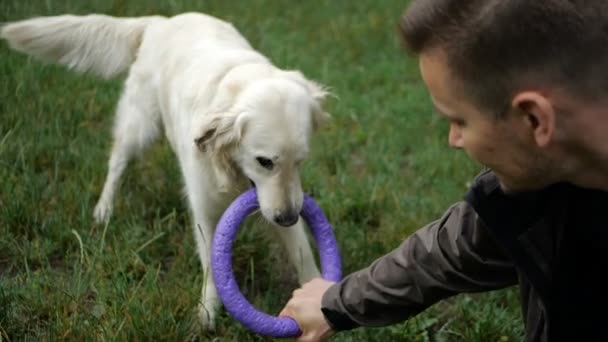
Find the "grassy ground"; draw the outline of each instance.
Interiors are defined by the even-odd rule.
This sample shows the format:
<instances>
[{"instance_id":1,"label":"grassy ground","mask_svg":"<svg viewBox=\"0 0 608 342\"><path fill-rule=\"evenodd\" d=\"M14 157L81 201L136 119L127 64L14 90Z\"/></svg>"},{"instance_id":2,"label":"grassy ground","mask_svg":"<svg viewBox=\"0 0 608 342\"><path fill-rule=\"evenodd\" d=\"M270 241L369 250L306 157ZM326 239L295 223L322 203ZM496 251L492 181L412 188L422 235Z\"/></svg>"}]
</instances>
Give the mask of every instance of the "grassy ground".
<instances>
[{"instance_id":1,"label":"grassy ground","mask_svg":"<svg viewBox=\"0 0 608 342\"><path fill-rule=\"evenodd\" d=\"M11 51L2 43L0 47L0 260L0 340L173 340L253 341L265 339L250 334L224 313L215 334L199 334L194 317L202 280L175 158L165 144L158 144L145 157L131 164L119 193L112 221L106 227L92 224L92 210L104 180L114 105L121 88L120 79L108 82L66 71L62 67L46 66ZM450 203L460 199L479 167L447 147L446 125L432 115L429 100L418 75L415 61L402 54L394 28L406 1L346 0L324 1L254 0L243 2L216 0L127 1L123 0L37 0L27 1L5 0L0 3L0 22L40 15L99 12L114 15L174 14L192 10L203 11L232 21L253 44L282 68L295 68L332 88L338 99L331 99L327 107L334 117L333 123L315 139L313 154L304 171L304 191L313 194L333 224L341 248L345 273L356 270L397 246L410 232L439 216ZM462 295L436 305L410 321L388 328L360 329L337 336L336 341L518 341L522 333L516 291L508 290L474 296ZM283 251L262 229L251 224L238 235L234 263L241 288L251 302L265 312L277 313L296 285L292 269L285 264Z\"/></svg>"}]
</instances>

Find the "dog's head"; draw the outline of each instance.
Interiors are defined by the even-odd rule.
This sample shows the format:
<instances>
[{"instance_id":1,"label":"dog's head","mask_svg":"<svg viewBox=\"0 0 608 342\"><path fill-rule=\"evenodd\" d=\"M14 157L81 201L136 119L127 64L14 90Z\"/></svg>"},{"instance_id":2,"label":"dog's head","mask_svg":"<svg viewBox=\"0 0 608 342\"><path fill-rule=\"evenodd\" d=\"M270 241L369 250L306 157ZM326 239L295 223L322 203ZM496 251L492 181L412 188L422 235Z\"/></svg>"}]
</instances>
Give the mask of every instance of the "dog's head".
<instances>
[{"instance_id":1,"label":"dog's head","mask_svg":"<svg viewBox=\"0 0 608 342\"><path fill-rule=\"evenodd\" d=\"M255 78L246 82L226 82L218 93L227 110L207 115L197 128L196 143L202 153L209 153L218 171L224 173L226 182L236 182L239 177L246 177L255 185L262 214L269 221L282 226L291 226L297 222L303 201L303 193L300 180L300 167L308 156L312 133L328 119L330 115L322 110L323 101L328 93L318 84L306 79L298 72L273 71L270 77Z\"/></svg>"}]
</instances>

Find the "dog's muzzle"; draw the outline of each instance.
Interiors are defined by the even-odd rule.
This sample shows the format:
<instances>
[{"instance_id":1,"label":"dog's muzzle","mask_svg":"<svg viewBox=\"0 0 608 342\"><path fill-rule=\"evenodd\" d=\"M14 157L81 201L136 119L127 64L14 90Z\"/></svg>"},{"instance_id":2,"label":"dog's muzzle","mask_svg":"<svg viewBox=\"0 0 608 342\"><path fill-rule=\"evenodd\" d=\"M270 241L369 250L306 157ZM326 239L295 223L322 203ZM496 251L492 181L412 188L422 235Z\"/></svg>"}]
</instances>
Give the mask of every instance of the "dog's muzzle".
<instances>
[{"instance_id":1,"label":"dog's muzzle","mask_svg":"<svg viewBox=\"0 0 608 342\"><path fill-rule=\"evenodd\" d=\"M297 222L299 218L299 214L293 210L287 210L287 211L276 214L273 219L275 223L283 227L288 227L292 226L297 223Z\"/></svg>"}]
</instances>

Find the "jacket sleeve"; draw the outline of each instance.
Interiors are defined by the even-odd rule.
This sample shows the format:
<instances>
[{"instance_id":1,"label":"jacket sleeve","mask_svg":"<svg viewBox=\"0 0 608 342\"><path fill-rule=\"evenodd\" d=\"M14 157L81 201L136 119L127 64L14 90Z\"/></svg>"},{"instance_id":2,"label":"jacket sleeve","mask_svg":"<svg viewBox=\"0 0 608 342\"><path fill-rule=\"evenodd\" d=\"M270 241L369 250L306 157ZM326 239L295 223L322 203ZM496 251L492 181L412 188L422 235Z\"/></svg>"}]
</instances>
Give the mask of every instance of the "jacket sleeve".
<instances>
[{"instance_id":1,"label":"jacket sleeve","mask_svg":"<svg viewBox=\"0 0 608 342\"><path fill-rule=\"evenodd\" d=\"M517 275L512 263L502 252L481 222L472 207L467 202L459 202L451 207L440 219L420 229L403 242L400 247L373 262L370 266L347 276L340 282L329 288L322 298L322 310L327 320L335 331L351 329L360 326L381 326L396 323L415 315L440 300L459 293L493 290L517 284Z\"/></svg>"}]
</instances>

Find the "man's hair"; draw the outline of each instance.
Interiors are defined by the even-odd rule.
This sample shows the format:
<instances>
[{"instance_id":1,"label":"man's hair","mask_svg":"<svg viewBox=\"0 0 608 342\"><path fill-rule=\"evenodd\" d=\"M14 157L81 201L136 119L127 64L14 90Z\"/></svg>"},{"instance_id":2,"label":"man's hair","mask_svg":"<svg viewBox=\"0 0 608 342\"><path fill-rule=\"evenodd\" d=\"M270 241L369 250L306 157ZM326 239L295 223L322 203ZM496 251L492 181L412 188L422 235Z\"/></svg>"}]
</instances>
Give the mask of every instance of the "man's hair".
<instances>
[{"instance_id":1,"label":"man's hair","mask_svg":"<svg viewBox=\"0 0 608 342\"><path fill-rule=\"evenodd\" d=\"M448 68L456 79L460 81L465 96L484 109L497 113L508 104L514 92L523 87L546 86L559 87L582 99L595 101L608 93L608 0L413 0L401 19L400 26L401 35L407 49L416 55L437 48L442 49L447 58Z\"/></svg>"}]
</instances>

